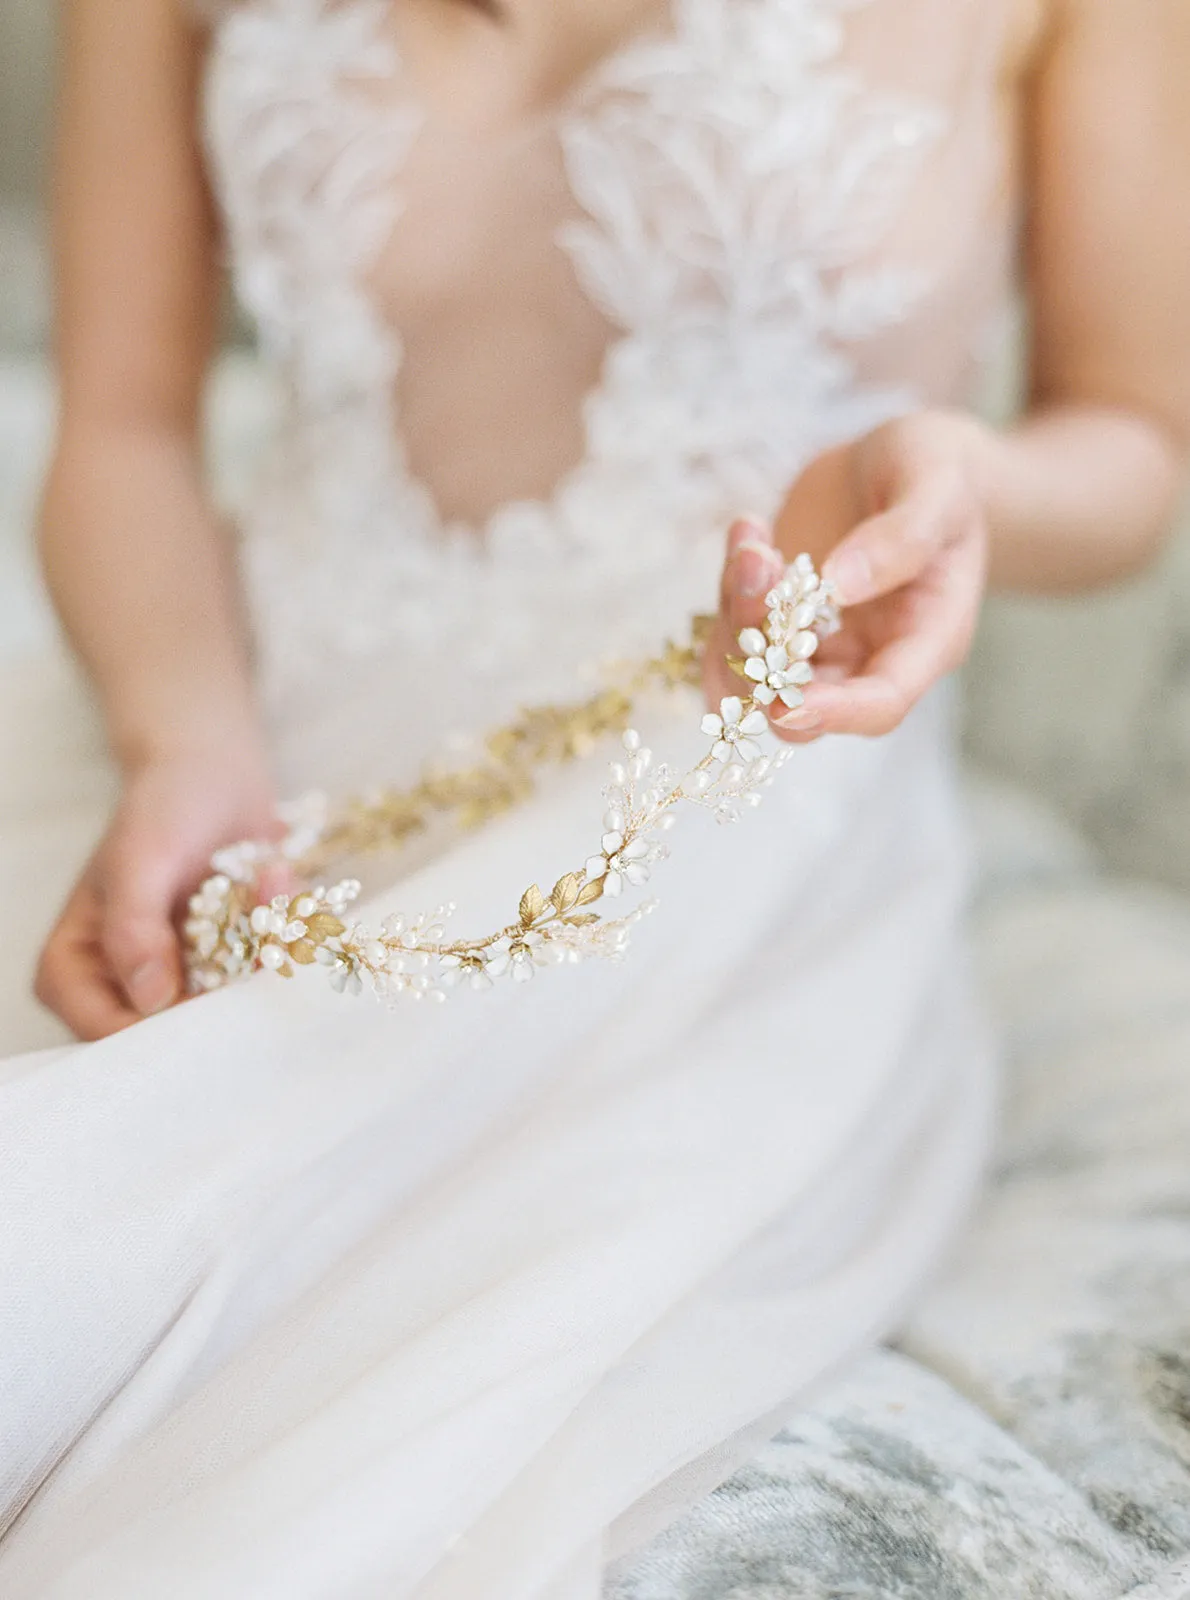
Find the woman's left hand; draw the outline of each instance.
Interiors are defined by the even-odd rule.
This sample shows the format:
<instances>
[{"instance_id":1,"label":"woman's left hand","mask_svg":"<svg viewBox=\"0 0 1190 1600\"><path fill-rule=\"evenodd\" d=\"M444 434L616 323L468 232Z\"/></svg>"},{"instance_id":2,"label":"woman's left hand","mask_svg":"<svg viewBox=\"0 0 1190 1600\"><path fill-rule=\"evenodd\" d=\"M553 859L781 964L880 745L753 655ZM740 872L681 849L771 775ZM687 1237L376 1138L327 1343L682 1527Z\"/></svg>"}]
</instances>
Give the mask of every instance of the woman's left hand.
<instances>
[{"instance_id":1,"label":"woman's left hand","mask_svg":"<svg viewBox=\"0 0 1190 1600\"><path fill-rule=\"evenodd\" d=\"M995 434L964 413L922 412L887 423L861 439L821 454L798 478L779 513L774 531L750 519L737 522L729 532L719 622L707 654L706 688L712 704L743 689L723 658L738 651L735 635L765 618L765 596L792 556L805 550L835 587L845 611L843 631L824 642L814 662L816 675L800 708L788 712L778 701L770 710L774 732L787 742L807 742L826 733L884 734L892 730L935 683L959 666L969 650L983 597L987 560L986 516L979 491L980 464L994 448Z\"/></svg>"}]
</instances>

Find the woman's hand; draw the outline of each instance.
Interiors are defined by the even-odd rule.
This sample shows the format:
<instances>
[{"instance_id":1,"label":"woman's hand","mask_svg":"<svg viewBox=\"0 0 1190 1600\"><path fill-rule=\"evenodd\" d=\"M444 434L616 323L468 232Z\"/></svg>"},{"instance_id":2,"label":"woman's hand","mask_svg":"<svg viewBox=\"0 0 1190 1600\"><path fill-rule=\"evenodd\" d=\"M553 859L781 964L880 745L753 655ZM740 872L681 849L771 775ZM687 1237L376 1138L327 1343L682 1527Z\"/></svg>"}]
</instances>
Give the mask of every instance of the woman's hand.
<instances>
[{"instance_id":1,"label":"woman's hand","mask_svg":"<svg viewBox=\"0 0 1190 1600\"><path fill-rule=\"evenodd\" d=\"M796 480L772 530L752 520L737 522L729 532L718 628L708 653L707 693L714 705L722 695L741 693L741 684L724 662L725 654L738 654L735 635L765 618L765 596L791 557L805 549L836 588L845 611L843 631L824 642L815 660L816 680L807 688L804 705L790 712L778 702L770 710L774 732L789 742L806 742L829 732L877 735L891 731L934 684L961 664L972 641L983 594L987 561L987 519L979 488L985 458L995 449L995 435L973 418L960 414L930 411L890 422L854 443L823 453Z\"/></svg>"},{"instance_id":2,"label":"woman's hand","mask_svg":"<svg viewBox=\"0 0 1190 1600\"><path fill-rule=\"evenodd\" d=\"M83 1040L99 1039L161 1010L183 997L183 971L175 923L217 848L240 839L270 837L277 831L272 789L261 750L251 747L183 752L149 759L127 776L119 804L106 833L82 875L42 953L35 984L36 995Z\"/></svg>"}]
</instances>

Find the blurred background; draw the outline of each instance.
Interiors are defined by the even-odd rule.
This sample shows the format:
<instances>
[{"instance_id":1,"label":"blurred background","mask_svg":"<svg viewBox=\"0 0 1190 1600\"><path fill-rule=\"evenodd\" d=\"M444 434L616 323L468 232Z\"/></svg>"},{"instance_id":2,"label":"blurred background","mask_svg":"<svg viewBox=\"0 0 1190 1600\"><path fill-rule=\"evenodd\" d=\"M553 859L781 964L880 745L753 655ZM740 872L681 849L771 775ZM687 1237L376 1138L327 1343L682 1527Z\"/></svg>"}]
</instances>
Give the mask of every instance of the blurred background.
<instances>
[{"instance_id":1,"label":"blurred background","mask_svg":"<svg viewBox=\"0 0 1190 1600\"><path fill-rule=\"evenodd\" d=\"M1190 526L1183 526L1156 570L1110 594L1076 602L993 601L964 684L968 750L979 765L1021 780L1049 797L1090 834L1109 861L1134 873L1190 888ZM53 77L53 7L44 0L4 0L0 8L0 659L30 653L48 636L53 624L38 588L29 530L52 424L53 396L46 355L50 311L43 208ZM248 351L226 354L212 390L213 460L220 476L233 490L268 422L268 391ZM1002 410L1012 403L1014 363L1010 349L988 407Z\"/></svg>"}]
</instances>

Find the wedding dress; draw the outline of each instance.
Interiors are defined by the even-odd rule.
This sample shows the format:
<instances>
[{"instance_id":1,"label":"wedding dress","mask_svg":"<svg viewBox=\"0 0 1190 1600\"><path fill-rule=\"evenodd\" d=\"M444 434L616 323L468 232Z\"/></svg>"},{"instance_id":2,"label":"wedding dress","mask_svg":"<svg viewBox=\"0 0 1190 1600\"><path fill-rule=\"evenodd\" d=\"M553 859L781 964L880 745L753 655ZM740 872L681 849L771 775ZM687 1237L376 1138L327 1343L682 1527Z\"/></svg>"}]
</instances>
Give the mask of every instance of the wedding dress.
<instances>
[{"instance_id":1,"label":"wedding dress","mask_svg":"<svg viewBox=\"0 0 1190 1600\"><path fill-rule=\"evenodd\" d=\"M954 793L946 697L934 697L889 738L803 747L741 826L683 825L626 962L542 971L533 982L393 1011L310 982L257 979L172 1010L96 1046L51 1046L0 1068L2 1593L7 1600L592 1600L607 1568L743 1460L828 1372L892 1327L956 1235L987 1151L994 1077L962 950L965 844ZM769 513L813 454L907 408L968 398L1007 290L1014 197L997 95L1005 19L985 0L675 0L546 112L489 122L421 93L384 0L248 0L211 16L204 128L240 290L284 385L284 418L242 519L244 569L277 760L290 790L406 779L453 736L589 684L602 661L653 647L713 601L726 524L742 507ZM521 809L419 862L376 903L419 910L453 898L462 933L500 925L525 883L588 855L608 751L550 777ZM3 774L5 885L34 883L54 787L71 794L72 755L36 700L21 702L22 763ZM698 707L650 711L649 739L680 760ZM427 689L458 686L455 721Z\"/></svg>"}]
</instances>

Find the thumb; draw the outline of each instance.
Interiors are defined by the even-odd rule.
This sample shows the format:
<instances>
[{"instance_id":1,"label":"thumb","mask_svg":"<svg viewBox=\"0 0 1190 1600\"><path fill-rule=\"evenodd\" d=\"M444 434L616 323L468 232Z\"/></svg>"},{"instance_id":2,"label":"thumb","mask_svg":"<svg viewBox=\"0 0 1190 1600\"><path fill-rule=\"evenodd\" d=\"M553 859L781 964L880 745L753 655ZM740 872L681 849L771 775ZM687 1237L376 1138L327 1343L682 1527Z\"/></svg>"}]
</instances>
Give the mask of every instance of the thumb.
<instances>
[{"instance_id":1,"label":"thumb","mask_svg":"<svg viewBox=\"0 0 1190 1600\"><path fill-rule=\"evenodd\" d=\"M144 1017L160 1012L179 998L182 985L178 944L171 917L176 888L174 863L168 858L144 852L133 861L119 855L110 863L100 941L115 977L134 1009Z\"/></svg>"},{"instance_id":2,"label":"thumb","mask_svg":"<svg viewBox=\"0 0 1190 1600\"><path fill-rule=\"evenodd\" d=\"M728 533L727 550L721 589L721 610L733 632L756 623L765 615L765 597L783 575L785 565L782 555L776 547L772 527L756 518L744 517L733 523Z\"/></svg>"}]
</instances>

